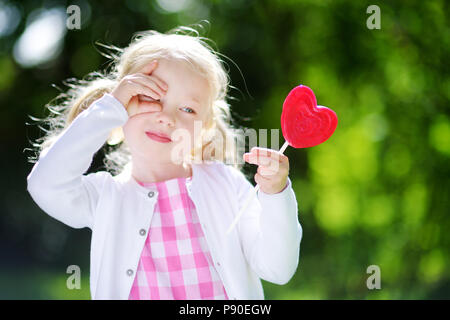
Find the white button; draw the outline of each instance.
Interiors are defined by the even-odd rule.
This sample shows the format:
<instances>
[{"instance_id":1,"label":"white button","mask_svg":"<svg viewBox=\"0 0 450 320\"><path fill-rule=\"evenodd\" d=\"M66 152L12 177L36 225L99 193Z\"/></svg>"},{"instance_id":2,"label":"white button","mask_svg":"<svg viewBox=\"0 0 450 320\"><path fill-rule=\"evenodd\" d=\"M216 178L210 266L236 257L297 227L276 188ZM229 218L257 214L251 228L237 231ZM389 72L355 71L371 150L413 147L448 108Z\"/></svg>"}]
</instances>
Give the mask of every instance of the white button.
<instances>
[{"instance_id":1,"label":"white button","mask_svg":"<svg viewBox=\"0 0 450 320\"><path fill-rule=\"evenodd\" d=\"M134 275L132 274L134 273L132 269L128 269L127 271L127 275L130 276Z\"/></svg>"},{"instance_id":2,"label":"white button","mask_svg":"<svg viewBox=\"0 0 450 320\"><path fill-rule=\"evenodd\" d=\"M148 194L148 197L152 198L153 197L155 193L152 191L151 190Z\"/></svg>"},{"instance_id":3,"label":"white button","mask_svg":"<svg viewBox=\"0 0 450 320\"><path fill-rule=\"evenodd\" d=\"M146 230L144 229L140 229L139 234L140 232L140 235L144 236L146 234Z\"/></svg>"}]
</instances>

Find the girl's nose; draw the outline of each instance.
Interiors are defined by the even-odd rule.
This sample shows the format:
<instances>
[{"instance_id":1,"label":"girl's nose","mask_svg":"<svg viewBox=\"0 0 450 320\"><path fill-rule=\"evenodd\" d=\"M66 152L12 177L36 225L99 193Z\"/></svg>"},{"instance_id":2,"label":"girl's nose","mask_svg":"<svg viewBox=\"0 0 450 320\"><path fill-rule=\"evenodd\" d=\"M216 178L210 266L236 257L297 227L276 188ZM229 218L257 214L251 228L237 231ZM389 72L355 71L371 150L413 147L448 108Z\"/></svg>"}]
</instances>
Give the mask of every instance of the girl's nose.
<instances>
[{"instance_id":1,"label":"girl's nose","mask_svg":"<svg viewBox=\"0 0 450 320\"><path fill-rule=\"evenodd\" d=\"M165 124L170 127L173 127L174 125L174 119L170 112L169 112L163 108L157 115L157 122L164 125Z\"/></svg>"}]
</instances>

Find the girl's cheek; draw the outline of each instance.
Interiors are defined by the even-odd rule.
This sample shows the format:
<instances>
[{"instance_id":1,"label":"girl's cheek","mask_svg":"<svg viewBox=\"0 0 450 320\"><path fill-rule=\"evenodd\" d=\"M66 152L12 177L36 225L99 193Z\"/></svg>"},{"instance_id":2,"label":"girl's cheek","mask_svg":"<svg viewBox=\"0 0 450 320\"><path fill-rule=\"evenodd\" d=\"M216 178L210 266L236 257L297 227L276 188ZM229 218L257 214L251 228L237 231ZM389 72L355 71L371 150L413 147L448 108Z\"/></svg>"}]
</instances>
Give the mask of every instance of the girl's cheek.
<instances>
[{"instance_id":1,"label":"girl's cheek","mask_svg":"<svg viewBox=\"0 0 450 320\"><path fill-rule=\"evenodd\" d=\"M134 128L136 128L136 122L134 118L129 118L127 122L124 124L122 128L125 139L125 140L129 142L134 140L135 132Z\"/></svg>"}]
</instances>

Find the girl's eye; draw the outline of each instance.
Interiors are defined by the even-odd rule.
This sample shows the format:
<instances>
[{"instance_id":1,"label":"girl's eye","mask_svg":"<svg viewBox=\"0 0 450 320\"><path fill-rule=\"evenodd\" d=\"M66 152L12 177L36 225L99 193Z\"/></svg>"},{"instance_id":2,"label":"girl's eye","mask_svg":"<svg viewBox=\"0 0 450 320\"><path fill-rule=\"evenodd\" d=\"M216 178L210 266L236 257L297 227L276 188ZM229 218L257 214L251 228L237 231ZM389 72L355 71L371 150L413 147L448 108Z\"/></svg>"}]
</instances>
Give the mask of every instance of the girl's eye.
<instances>
[{"instance_id":1,"label":"girl's eye","mask_svg":"<svg viewBox=\"0 0 450 320\"><path fill-rule=\"evenodd\" d=\"M196 112L192 109L188 107L184 107L181 109L186 109L191 110L187 113L194 113Z\"/></svg>"}]
</instances>

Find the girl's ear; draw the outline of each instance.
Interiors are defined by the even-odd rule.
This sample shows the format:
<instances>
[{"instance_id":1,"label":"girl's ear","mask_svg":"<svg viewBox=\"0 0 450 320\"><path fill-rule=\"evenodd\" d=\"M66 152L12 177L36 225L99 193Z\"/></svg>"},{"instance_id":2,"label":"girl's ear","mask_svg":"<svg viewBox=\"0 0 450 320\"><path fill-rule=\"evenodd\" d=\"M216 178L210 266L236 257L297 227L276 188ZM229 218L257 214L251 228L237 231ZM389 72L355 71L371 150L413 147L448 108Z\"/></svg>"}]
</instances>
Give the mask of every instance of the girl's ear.
<instances>
[{"instance_id":1,"label":"girl's ear","mask_svg":"<svg viewBox=\"0 0 450 320\"><path fill-rule=\"evenodd\" d=\"M122 127L119 127L112 130L108 139L107 142L108 145L116 145L124 140L124 135Z\"/></svg>"}]
</instances>

